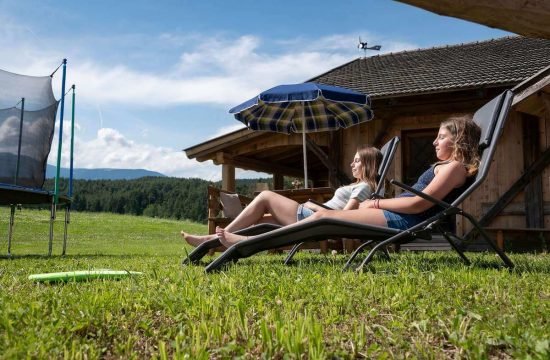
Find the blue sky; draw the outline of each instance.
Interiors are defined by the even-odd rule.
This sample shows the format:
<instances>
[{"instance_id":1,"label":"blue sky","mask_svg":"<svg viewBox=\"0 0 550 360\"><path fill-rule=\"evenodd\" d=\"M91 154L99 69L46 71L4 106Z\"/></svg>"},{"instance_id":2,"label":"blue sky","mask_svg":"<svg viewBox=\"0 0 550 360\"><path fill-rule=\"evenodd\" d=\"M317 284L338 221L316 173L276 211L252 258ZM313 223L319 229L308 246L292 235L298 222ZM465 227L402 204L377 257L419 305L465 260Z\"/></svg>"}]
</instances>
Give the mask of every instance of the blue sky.
<instances>
[{"instance_id":1,"label":"blue sky","mask_svg":"<svg viewBox=\"0 0 550 360\"><path fill-rule=\"evenodd\" d=\"M473 23L437 15L397 2L385 0L311 1L250 1L120 0L116 1L18 0L0 0L0 69L23 74L39 76L50 74L64 58L68 58L67 85L77 84L75 167L143 168L178 177L198 177L210 180L219 180L222 168L188 159L180 150L242 127L226 110L263 90L279 84L301 82L364 55L357 47L358 37L372 45L380 44L384 53L483 40L505 36L509 33ZM55 165L57 139L48 162ZM60 92L60 75L53 81L57 97ZM68 166L67 146L63 148L62 164ZM238 173L241 177L253 175L247 172Z\"/></svg>"}]
</instances>

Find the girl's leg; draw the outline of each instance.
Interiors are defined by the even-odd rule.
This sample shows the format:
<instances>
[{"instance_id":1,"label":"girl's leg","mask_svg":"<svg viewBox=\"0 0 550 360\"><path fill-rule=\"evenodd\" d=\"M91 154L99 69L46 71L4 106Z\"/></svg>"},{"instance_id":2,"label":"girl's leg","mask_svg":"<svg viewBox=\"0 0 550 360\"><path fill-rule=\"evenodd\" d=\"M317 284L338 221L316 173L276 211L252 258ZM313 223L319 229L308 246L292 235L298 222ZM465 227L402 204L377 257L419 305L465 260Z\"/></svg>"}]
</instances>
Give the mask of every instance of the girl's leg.
<instances>
[{"instance_id":1,"label":"girl's leg","mask_svg":"<svg viewBox=\"0 0 550 360\"><path fill-rule=\"evenodd\" d=\"M386 227L388 225L382 210L378 209L357 209L355 210L321 210L299 222L290 225L287 227L299 226L301 222L311 221L323 218L332 218L361 223ZM226 230L217 227L216 232L222 243L227 247L231 246L241 241L248 239L249 237L234 234Z\"/></svg>"},{"instance_id":2,"label":"girl's leg","mask_svg":"<svg viewBox=\"0 0 550 360\"><path fill-rule=\"evenodd\" d=\"M216 235L219 239L222 244L227 248L241 241L248 239L249 237L236 234L229 232L224 229L220 227L216 227Z\"/></svg>"},{"instance_id":3,"label":"girl's leg","mask_svg":"<svg viewBox=\"0 0 550 360\"><path fill-rule=\"evenodd\" d=\"M268 222L283 225L287 225L296 222L296 214L299 204L295 201L278 194L271 191L262 191L225 229L230 232L234 232L245 228L260 222ZM265 214L271 215L270 220L264 219Z\"/></svg>"},{"instance_id":4,"label":"girl's leg","mask_svg":"<svg viewBox=\"0 0 550 360\"><path fill-rule=\"evenodd\" d=\"M203 243L204 242L217 238L217 234L201 235L197 235L189 234L183 231L179 232L186 242L195 247L196 247Z\"/></svg>"},{"instance_id":5,"label":"girl's leg","mask_svg":"<svg viewBox=\"0 0 550 360\"><path fill-rule=\"evenodd\" d=\"M387 222L382 210L378 209L366 208L365 209L345 210L321 210L303 220L304 221L311 221L323 218L331 218L360 223L369 225L373 225L387 227Z\"/></svg>"},{"instance_id":6,"label":"girl's leg","mask_svg":"<svg viewBox=\"0 0 550 360\"><path fill-rule=\"evenodd\" d=\"M212 240L218 238L218 236L216 233L207 235L195 235L186 233L183 229L180 233L181 235L187 243L195 247L199 246L204 242ZM274 224L278 225L279 223L270 215L264 215L256 224Z\"/></svg>"},{"instance_id":7,"label":"girl's leg","mask_svg":"<svg viewBox=\"0 0 550 360\"><path fill-rule=\"evenodd\" d=\"M295 201L273 192L269 191L262 191L225 229L230 232L234 232L259 223L267 223L283 225L287 225L296 222L296 214L299 204ZM196 247L205 242L217 238L218 234L202 235L195 235L186 233L181 231L183 238L191 245Z\"/></svg>"}]
</instances>

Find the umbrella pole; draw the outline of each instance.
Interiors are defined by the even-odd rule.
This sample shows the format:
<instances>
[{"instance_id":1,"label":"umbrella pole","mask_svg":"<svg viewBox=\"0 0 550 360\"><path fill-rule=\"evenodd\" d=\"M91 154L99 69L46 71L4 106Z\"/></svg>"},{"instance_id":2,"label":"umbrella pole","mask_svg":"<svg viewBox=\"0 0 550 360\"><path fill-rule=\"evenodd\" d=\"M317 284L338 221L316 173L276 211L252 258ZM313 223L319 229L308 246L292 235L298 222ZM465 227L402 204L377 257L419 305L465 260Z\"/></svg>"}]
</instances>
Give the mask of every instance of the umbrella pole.
<instances>
[{"instance_id":1,"label":"umbrella pole","mask_svg":"<svg viewBox=\"0 0 550 360\"><path fill-rule=\"evenodd\" d=\"M307 155L306 138L306 134L304 131L302 134L303 147L303 151L304 171L304 186L307 190L308 186L308 178L307 159Z\"/></svg>"},{"instance_id":2,"label":"umbrella pole","mask_svg":"<svg viewBox=\"0 0 550 360\"><path fill-rule=\"evenodd\" d=\"M307 154L306 133L306 126L305 121L306 123L305 114L305 102L303 102L302 105L302 137L303 151L304 173L304 188L307 189L309 188L308 183L308 175L307 158Z\"/></svg>"}]
</instances>

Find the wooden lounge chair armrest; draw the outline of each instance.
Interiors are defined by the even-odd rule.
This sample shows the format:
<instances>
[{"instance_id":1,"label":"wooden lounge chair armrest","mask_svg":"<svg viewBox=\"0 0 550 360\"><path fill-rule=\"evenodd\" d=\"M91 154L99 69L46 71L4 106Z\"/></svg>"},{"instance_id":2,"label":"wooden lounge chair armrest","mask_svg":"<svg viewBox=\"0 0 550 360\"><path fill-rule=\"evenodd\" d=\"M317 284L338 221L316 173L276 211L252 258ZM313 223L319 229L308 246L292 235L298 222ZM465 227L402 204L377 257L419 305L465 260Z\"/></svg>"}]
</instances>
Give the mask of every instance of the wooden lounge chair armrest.
<instances>
[{"instance_id":1,"label":"wooden lounge chair armrest","mask_svg":"<svg viewBox=\"0 0 550 360\"><path fill-rule=\"evenodd\" d=\"M394 179L393 179L389 181L391 184L399 187L410 192L423 198L446 209L450 208L453 206L445 202L432 197L407 185L398 181Z\"/></svg>"}]
</instances>

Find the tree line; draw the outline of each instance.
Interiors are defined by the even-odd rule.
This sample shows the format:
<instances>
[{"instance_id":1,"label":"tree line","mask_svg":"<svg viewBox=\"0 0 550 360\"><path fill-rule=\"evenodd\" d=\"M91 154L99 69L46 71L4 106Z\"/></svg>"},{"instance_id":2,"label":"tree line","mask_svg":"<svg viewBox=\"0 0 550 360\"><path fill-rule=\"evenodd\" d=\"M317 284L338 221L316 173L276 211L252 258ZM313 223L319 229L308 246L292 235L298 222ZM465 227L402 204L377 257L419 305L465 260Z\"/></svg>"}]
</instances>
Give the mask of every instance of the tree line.
<instances>
[{"instance_id":1,"label":"tree line","mask_svg":"<svg viewBox=\"0 0 550 360\"><path fill-rule=\"evenodd\" d=\"M207 222L207 185L221 187L221 182L211 182L196 178L145 177L131 180L73 180L73 201L71 209L76 211L105 212L174 219L186 219L203 223ZM272 179L236 179L236 191L242 195L253 196L257 182L267 183L272 189ZM61 179L60 193L67 193L67 179ZM44 185L44 189L54 189L54 179L48 179Z\"/></svg>"}]
</instances>

